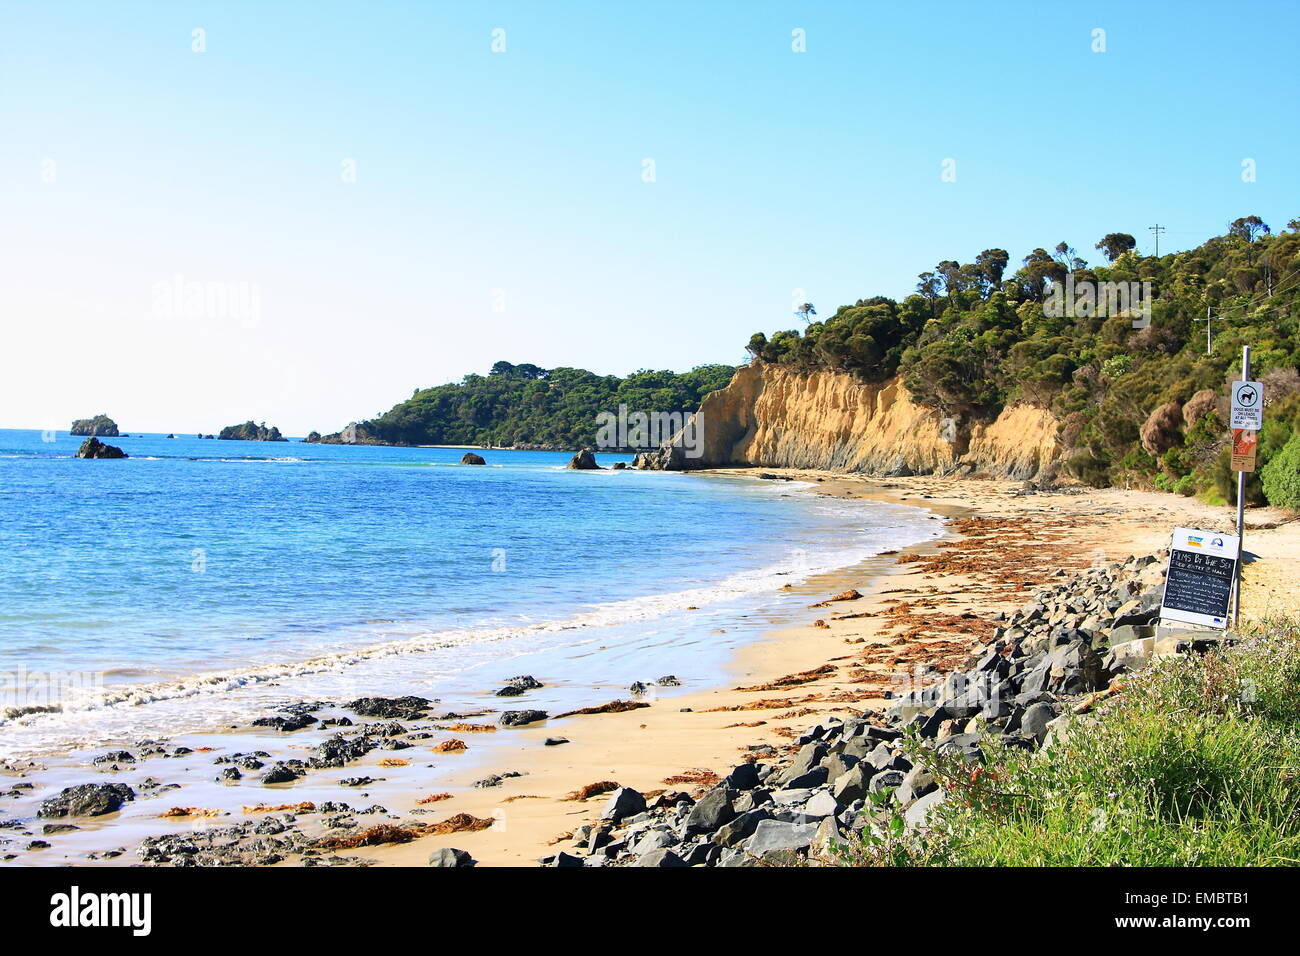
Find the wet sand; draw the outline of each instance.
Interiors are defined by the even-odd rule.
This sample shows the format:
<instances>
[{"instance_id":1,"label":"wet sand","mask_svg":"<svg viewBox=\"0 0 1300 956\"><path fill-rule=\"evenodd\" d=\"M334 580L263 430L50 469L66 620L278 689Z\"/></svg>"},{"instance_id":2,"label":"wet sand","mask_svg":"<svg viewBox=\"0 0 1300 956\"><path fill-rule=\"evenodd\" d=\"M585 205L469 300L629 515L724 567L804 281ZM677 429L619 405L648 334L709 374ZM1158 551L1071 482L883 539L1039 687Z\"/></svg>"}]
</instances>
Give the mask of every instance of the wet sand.
<instances>
[{"instance_id":1,"label":"wet sand","mask_svg":"<svg viewBox=\"0 0 1300 956\"><path fill-rule=\"evenodd\" d=\"M740 649L733 657L727 686L663 700L636 711L566 718L517 730L518 744L510 769L525 773L488 792L456 789L438 808L495 820L485 831L423 837L410 843L348 851L379 865L423 865L431 851L446 845L468 850L481 865L533 865L541 857L570 847L573 830L598 818L607 797L572 800L569 795L591 783L612 782L650 794L668 789L693 792L704 782L727 773L754 746L792 747L791 738L823 714L845 714L885 705L884 693L904 687L920 671L954 668L992 636L991 615L1018 606L1053 574L1148 553L1165 546L1174 525L1229 531L1234 511L1170 495L1112 489L1023 494L1020 482L917 477L876 480L816 472L784 471L781 475L818 482L820 493L922 506L950 517L948 537L816 582L826 599L854 587L863 597L809 608L801 621ZM1300 525L1273 509L1254 509L1247 516L1246 554L1258 557L1244 569L1243 612L1247 618L1297 611L1300 600ZM546 747L549 736L564 736L570 743ZM452 783L468 785L476 772Z\"/></svg>"},{"instance_id":2,"label":"wet sand","mask_svg":"<svg viewBox=\"0 0 1300 956\"><path fill-rule=\"evenodd\" d=\"M732 651L722 684L684 691L650 688L635 710L549 719L526 727L452 730L455 720L408 721L408 730L438 730L405 751L377 750L339 769L313 773L294 783L248 791L267 802L340 801L359 808L381 803L386 813L355 817L358 828L379 824L410 828L465 814L491 824L474 832L419 836L411 842L324 852L317 860L378 865L424 865L431 851L448 845L469 851L480 865L534 865L538 859L571 846L566 835L598 817L607 797L569 798L592 784L631 786L647 794L670 789L691 792L725 774L754 747L790 748L792 738L824 714L859 713L885 704L885 695L957 666L992 636L994 613L1018 606L1053 574L1157 551L1176 525L1230 531L1235 512L1167 494L1081 489L1025 494L1020 482L917 477L876 480L817 472L785 471L780 476L812 482L818 494L918 506L946 519L946 536L787 588L798 602L777 617L780 627ZM1248 618L1300 612L1300 523L1270 508L1249 511L1243 611ZM57 847L15 856L13 863L86 863L85 846L109 840L127 852L95 861L118 865L138 862L130 848L141 836L257 821L266 815L236 810L210 819L199 815L160 819L166 800L154 799L120 814L77 821L84 831L55 839ZM154 761L99 778L137 783L148 774L187 785L175 794L177 804L203 803L191 771L210 779L215 754L253 749L267 737L244 730L169 741L215 749L191 770L180 760ZM535 707L536 693L503 700L485 689L472 707L488 712L459 722L494 728L500 710ZM292 825L311 841L322 835L328 819L320 813L302 813ZM583 695L609 693L608 699L634 699L612 676ZM466 742L463 752L431 753L429 749L450 735ZM344 788L338 780L361 775L387 779L370 787ZM475 789L476 780L511 772L497 787ZM306 742L291 735L278 742L307 756ZM385 760L406 761L406 770L385 769ZM858 598L828 600L856 588ZM280 866L303 862L292 853ZM553 736L568 742L547 747ZM420 779L437 782L416 790ZM336 707L319 715L342 715ZM757 469L727 472L757 475Z\"/></svg>"}]
</instances>

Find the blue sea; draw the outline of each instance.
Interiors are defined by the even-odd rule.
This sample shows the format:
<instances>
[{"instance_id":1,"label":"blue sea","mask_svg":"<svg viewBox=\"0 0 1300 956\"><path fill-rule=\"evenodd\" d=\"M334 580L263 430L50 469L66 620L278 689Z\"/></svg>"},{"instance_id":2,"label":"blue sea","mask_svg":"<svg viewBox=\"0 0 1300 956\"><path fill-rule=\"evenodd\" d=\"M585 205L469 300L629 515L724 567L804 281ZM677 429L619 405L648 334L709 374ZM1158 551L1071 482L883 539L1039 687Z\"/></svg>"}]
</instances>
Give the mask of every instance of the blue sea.
<instances>
[{"instance_id":1,"label":"blue sea","mask_svg":"<svg viewBox=\"0 0 1300 956\"><path fill-rule=\"evenodd\" d=\"M802 483L625 470L568 471L568 454L488 450L486 467L460 465L460 449L365 447L210 440L137 434L110 441L131 455L127 460L78 460L79 437L35 431L0 431L0 757L31 756L226 726L291 700L403 693L466 701L514 673L544 672L549 687L581 704L603 701L631 682L676 673L687 688L720 680L729 654L796 607L787 586L939 534L941 521L920 509L828 498ZM627 458L599 455L603 466Z\"/></svg>"}]
</instances>

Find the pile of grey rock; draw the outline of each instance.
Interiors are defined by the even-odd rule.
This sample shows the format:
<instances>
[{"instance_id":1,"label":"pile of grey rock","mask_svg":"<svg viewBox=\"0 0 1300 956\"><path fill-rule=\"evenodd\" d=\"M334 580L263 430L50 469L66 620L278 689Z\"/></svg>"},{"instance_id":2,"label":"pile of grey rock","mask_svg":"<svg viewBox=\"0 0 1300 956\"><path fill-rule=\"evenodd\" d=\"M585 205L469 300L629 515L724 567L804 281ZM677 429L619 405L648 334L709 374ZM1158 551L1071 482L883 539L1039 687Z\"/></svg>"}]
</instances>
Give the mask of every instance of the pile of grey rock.
<instances>
[{"instance_id":1,"label":"pile of grey rock","mask_svg":"<svg viewBox=\"0 0 1300 956\"><path fill-rule=\"evenodd\" d=\"M888 710L845 719L829 716L797 738L791 754L760 744L719 783L696 796L668 791L649 801L630 787L612 793L597 823L577 829L572 846L540 861L547 866L743 866L793 863L860 838L865 828L884 829L901 813L907 827L922 827L945 795L913 746L906 751L901 742L909 734L919 737L922 747L978 765L985 759L981 745L990 739L1029 751L1048 746L1086 695L1106 690L1114 678L1149 659L1116 651L1153 639L1160 608L1163 562L1154 554L1068 576L1062 571L1015 613L1000 613L993 640L962 667L937 681L937 675L917 675L918 686L893 696ZM1201 649L1202 637L1172 634L1169 651Z\"/></svg>"}]
</instances>

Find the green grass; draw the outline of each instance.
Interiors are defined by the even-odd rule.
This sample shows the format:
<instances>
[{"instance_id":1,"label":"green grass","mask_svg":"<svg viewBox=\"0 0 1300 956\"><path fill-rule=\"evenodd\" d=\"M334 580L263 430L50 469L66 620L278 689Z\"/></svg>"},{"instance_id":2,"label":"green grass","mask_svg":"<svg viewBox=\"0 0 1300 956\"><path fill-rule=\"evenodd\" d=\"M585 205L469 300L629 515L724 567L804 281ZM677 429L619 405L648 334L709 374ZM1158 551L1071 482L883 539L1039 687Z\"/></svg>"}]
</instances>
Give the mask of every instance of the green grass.
<instances>
[{"instance_id":1,"label":"green grass","mask_svg":"<svg viewBox=\"0 0 1300 956\"><path fill-rule=\"evenodd\" d=\"M1036 755L991 747L987 767L973 769L954 760L942 760L915 741L909 746L936 772L950 795L931 817L929 833L903 832L897 823L836 854L845 865L1251 866L1300 864L1300 629L1294 623L1274 622L1253 629L1241 645L1198 657L1165 659L1129 679L1127 687L1095 715L1076 717L1064 737Z\"/></svg>"}]
</instances>

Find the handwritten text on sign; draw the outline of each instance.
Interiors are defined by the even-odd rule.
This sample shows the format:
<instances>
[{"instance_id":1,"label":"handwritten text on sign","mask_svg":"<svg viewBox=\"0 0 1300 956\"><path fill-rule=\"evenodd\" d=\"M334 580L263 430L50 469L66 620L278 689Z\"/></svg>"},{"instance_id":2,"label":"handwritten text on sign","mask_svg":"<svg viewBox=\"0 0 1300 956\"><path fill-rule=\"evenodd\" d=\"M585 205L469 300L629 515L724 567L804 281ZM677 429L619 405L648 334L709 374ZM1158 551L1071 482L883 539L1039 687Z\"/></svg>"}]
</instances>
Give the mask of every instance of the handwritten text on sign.
<instances>
[{"instance_id":1,"label":"handwritten text on sign","mask_svg":"<svg viewBox=\"0 0 1300 956\"><path fill-rule=\"evenodd\" d=\"M1239 540L1236 536L1176 527L1173 537L1161 613L1161 618L1222 628L1226 626L1239 549Z\"/></svg>"}]
</instances>

